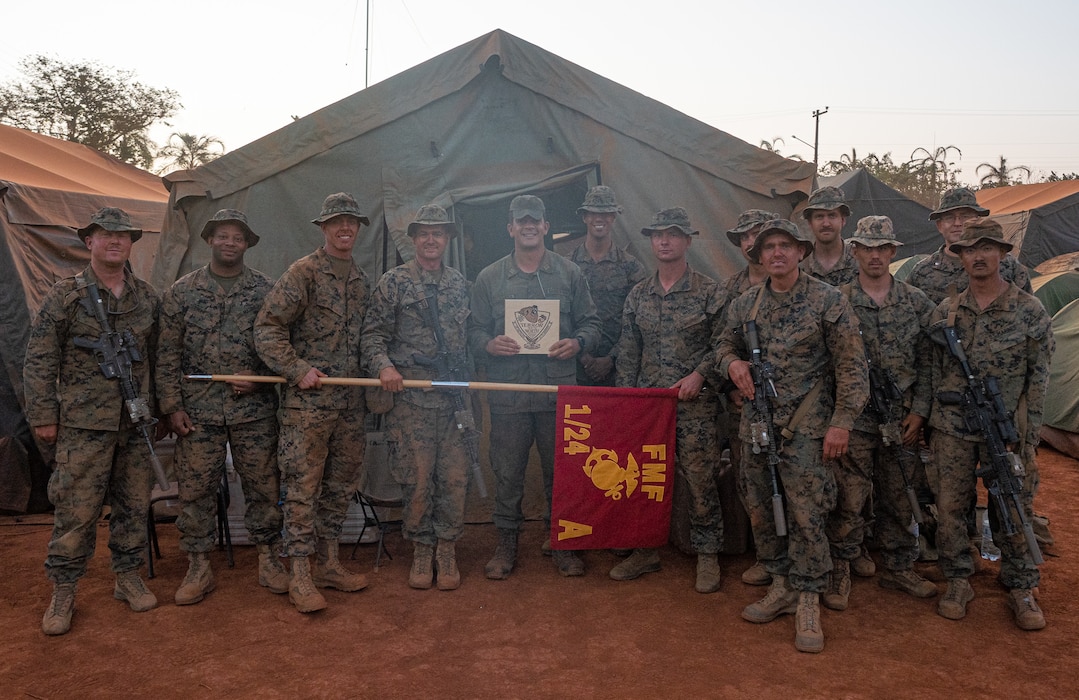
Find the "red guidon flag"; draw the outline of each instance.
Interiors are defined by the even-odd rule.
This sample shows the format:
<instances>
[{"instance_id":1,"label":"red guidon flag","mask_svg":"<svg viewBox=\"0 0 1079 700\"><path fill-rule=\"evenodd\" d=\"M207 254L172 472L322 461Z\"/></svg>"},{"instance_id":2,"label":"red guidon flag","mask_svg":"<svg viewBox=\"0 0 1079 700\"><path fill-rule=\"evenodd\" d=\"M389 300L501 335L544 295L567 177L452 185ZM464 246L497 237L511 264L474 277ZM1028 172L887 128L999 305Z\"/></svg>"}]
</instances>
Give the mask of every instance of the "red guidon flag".
<instances>
[{"instance_id":1,"label":"red guidon flag","mask_svg":"<svg viewBox=\"0 0 1079 700\"><path fill-rule=\"evenodd\" d=\"M556 549L589 549L659 547L667 542L671 515L674 469L677 390L597 387L561 386L558 391L555 462L551 517L551 546Z\"/></svg>"}]
</instances>

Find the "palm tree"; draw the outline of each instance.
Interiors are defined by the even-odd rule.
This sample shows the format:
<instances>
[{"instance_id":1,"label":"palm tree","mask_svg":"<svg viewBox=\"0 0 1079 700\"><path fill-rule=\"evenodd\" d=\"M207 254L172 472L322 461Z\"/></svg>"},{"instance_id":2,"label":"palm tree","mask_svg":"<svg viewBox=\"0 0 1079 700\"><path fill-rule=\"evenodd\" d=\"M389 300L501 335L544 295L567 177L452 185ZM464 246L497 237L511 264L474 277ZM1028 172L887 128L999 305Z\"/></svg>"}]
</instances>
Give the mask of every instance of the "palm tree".
<instances>
[{"instance_id":1,"label":"palm tree","mask_svg":"<svg viewBox=\"0 0 1079 700\"><path fill-rule=\"evenodd\" d=\"M768 140L761 140L759 147L767 151L780 155L778 148L777 146L785 143L783 139L777 136L770 141Z\"/></svg>"},{"instance_id":2,"label":"palm tree","mask_svg":"<svg viewBox=\"0 0 1079 700\"><path fill-rule=\"evenodd\" d=\"M928 173L928 182L931 192L940 192L949 181L949 168L956 164L947 160L950 150L955 150L960 157L962 156L961 150L953 145L935 147L933 151L920 147L912 152L909 163L924 173ZM919 153L925 154L922 158L918 158Z\"/></svg>"},{"instance_id":3,"label":"palm tree","mask_svg":"<svg viewBox=\"0 0 1079 700\"><path fill-rule=\"evenodd\" d=\"M1017 176L1012 177L1017 173L1024 172L1028 181L1032 173L1031 169L1022 165L1009 167L1005 158L1002 154L999 159L999 165L994 165L990 163L983 163L977 166L976 172L980 173L984 167L988 171L980 180L981 187L987 188L1001 187L1016 184L1021 184L1022 180Z\"/></svg>"},{"instance_id":4,"label":"palm tree","mask_svg":"<svg viewBox=\"0 0 1079 700\"><path fill-rule=\"evenodd\" d=\"M184 132L170 134L167 144L158 151L158 158L165 159L165 167L172 166L176 169L191 169L207 163L217 158L225 152L225 146L221 140L213 136L200 136Z\"/></svg>"}]
</instances>

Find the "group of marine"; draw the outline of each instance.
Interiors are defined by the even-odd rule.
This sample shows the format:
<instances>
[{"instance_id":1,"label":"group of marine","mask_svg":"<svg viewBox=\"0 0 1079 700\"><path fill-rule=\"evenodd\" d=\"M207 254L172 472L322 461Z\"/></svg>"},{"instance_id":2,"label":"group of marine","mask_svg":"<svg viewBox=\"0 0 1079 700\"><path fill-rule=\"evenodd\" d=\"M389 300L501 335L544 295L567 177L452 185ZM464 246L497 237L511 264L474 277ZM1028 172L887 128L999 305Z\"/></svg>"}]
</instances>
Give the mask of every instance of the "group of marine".
<instances>
[{"instance_id":1,"label":"group of marine","mask_svg":"<svg viewBox=\"0 0 1079 700\"><path fill-rule=\"evenodd\" d=\"M368 586L365 575L348 571L338 558L339 539L361 477L367 411L384 412L391 475L402 490L404 536L414 547L408 586L452 590L461 585L456 556L475 453L455 392L405 385L407 380L439 380L447 363L472 366L493 383L677 388L676 468L688 487L690 543L697 556L696 591L718 591L724 525L716 477L724 438L736 469L739 497L748 514L758 562L741 577L746 583L769 586L763 599L744 608L742 618L760 624L793 613L796 649L817 653L825 647L819 606L845 610L853 572L872 577L876 565L865 549L869 501L882 565L879 585L925 599L939 595L936 585L912 570L919 551L911 482L926 483L936 505L938 563L948 584L936 608L946 619L961 619L974 595L967 579L975 572L968 533L976 496L976 467L988 459L984 437L971 429L962 405L943 398L966 392L972 372L994 377L1004 409L1019 428L1006 448L1026 467L1018 502L1029 519L1038 476L1035 454L1053 341L1049 319L999 227L967 188L948 190L932 215L944 243L902 282L888 271L900 243L887 216L865 216L849 241L840 234L852 212L835 186L816 189L802 211L804 228L765 210L746 210L726 234L748 264L724 284L690 267L686 253L698 233L684 208L663 209L639 232L650 241L655 273L613 242L614 223L621 210L610 187L592 186L579 210L587 236L567 258L544 245L550 227L542 199L522 194L511 202L507 228L514 251L481 271L472 284L443 260L458 228L442 206L424 205L407 229L416 255L372 284L351 257L361 227L371 223L350 194L330 194L315 220L325 244L292 264L276 282L243 262L260 239L241 210L219 210L200 232L210 249L210 263L178 280L162 295L131 273L127 257L141 233L120 208L102 208L78 234L90 251L90 266L52 288L34 321L25 361L26 414L38 439L55 445L56 465L48 486L56 517L45 566L55 589L41 626L49 636L69 631L77 586L94 551L96 526L107 494L114 595L139 613L158 604L138 574L146 551L146 520L153 479L145 428L100 358L103 332L119 338L132 386L159 421L156 438L175 433L180 543L190 565L174 597L178 606L198 603L216 587L208 556L214 543L216 498L228 447L244 490L246 527L258 550L258 582L308 614L327 607L321 587L355 592ZM549 509L554 474L555 396L546 392L488 392L497 547L484 572L488 579L507 579L517 563L526 465L536 445ZM1046 622L1034 596L1040 574L1024 535L990 502L993 535L1002 552L999 576L1019 628L1040 630ZM505 330L506 304L518 299L558 299L560 337L544 354L527 354ZM610 570L610 578L628 581L662 568L658 549L636 549ZM586 568L579 552L544 547L562 576L580 576ZM870 366L891 381L891 416L870 400ZM378 377L381 394L329 381L324 378ZM970 365L964 368L941 338L945 330L960 338ZM911 468L901 455L920 446L930 457ZM233 375L228 381L187 382L188 375ZM281 376L281 385L243 379L243 375Z\"/></svg>"}]
</instances>

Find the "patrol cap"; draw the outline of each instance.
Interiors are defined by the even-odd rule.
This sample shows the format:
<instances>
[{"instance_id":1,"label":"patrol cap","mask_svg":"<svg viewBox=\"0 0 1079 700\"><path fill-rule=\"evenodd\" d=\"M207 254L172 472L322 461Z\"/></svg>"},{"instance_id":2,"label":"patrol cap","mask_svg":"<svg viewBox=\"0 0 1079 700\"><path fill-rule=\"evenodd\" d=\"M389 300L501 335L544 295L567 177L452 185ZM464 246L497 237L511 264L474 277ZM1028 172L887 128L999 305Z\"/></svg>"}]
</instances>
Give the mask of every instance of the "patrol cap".
<instances>
[{"instance_id":1,"label":"patrol cap","mask_svg":"<svg viewBox=\"0 0 1079 700\"><path fill-rule=\"evenodd\" d=\"M250 227L245 214L241 211L233 209L220 209L214 215L204 226L201 233L201 237L208 242L219 224L228 222L237 224L243 231L249 247L254 247L259 242L260 238Z\"/></svg>"},{"instance_id":2,"label":"patrol cap","mask_svg":"<svg viewBox=\"0 0 1079 700\"><path fill-rule=\"evenodd\" d=\"M311 222L317 225L321 224L336 216L343 215L350 215L356 217L363 225L370 225L370 219L362 213L355 199L351 194L340 192L329 195L325 198L320 215Z\"/></svg>"},{"instance_id":3,"label":"patrol cap","mask_svg":"<svg viewBox=\"0 0 1079 700\"><path fill-rule=\"evenodd\" d=\"M114 207L105 207L100 209L92 216L89 224L85 227L76 230L80 240L85 241L96 226L109 231L120 232L128 232L133 243L142 237L143 231L133 226L129 216L124 210Z\"/></svg>"},{"instance_id":4,"label":"patrol cap","mask_svg":"<svg viewBox=\"0 0 1079 700\"><path fill-rule=\"evenodd\" d=\"M598 185L589 189L585 197L584 202L577 210L577 215L582 215L587 212L600 213L614 213L618 214L622 213L622 209L617 203L615 195L613 191L610 187L603 185Z\"/></svg>"},{"instance_id":5,"label":"patrol cap","mask_svg":"<svg viewBox=\"0 0 1079 700\"><path fill-rule=\"evenodd\" d=\"M980 217L965 222L963 233L959 240L948 247L951 252L958 254L964 249L978 244L981 240L987 240L998 244L1007 252L1012 250L1015 246L1005 240L1002 226L996 221L987 217Z\"/></svg>"},{"instance_id":6,"label":"patrol cap","mask_svg":"<svg viewBox=\"0 0 1079 700\"><path fill-rule=\"evenodd\" d=\"M417 228L422 225L438 226L442 226L452 238L458 236L458 231L452 219L443 207L437 205L429 204L420 208L415 220L408 225L407 234L410 237L414 236Z\"/></svg>"},{"instance_id":7,"label":"patrol cap","mask_svg":"<svg viewBox=\"0 0 1079 700\"><path fill-rule=\"evenodd\" d=\"M728 238L736 247L741 245L740 235L767 221L780 218L780 214L757 209L751 209L742 213L737 220L736 226L726 232Z\"/></svg>"},{"instance_id":8,"label":"patrol cap","mask_svg":"<svg viewBox=\"0 0 1079 700\"><path fill-rule=\"evenodd\" d=\"M787 234L796 241L803 243L806 258L814 251L814 243L812 237L802 232L797 225L786 219L779 218L765 222L753 246L748 253L751 260L759 263L760 249L770 233L777 232Z\"/></svg>"},{"instance_id":9,"label":"patrol cap","mask_svg":"<svg viewBox=\"0 0 1079 700\"><path fill-rule=\"evenodd\" d=\"M856 232L849 240L862 246L873 248L887 245L902 246L902 242L897 240L894 234L893 224L890 218L886 216L865 216L858 221Z\"/></svg>"},{"instance_id":10,"label":"patrol cap","mask_svg":"<svg viewBox=\"0 0 1079 700\"><path fill-rule=\"evenodd\" d=\"M654 216L651 225L646 227L642 228L641 233L645 236L651 236L652 232L656 231L660 231L671 228L677 228L684 235L689 236L698 235L700 231L692 229L687 211L681 207L676 207L658 211Z\"/></svg>"},{"instance_id":11,"label":"patrol cap","mask_svg":"<svg viewBox=\"0 0 1079 700\"><path fill-rule=\"evenodd\" d=\"M929 220L935 220L940 218L947 212L962 208L969 208L982 217L990 215L990 211L978 204L975 193L967 187L957 187L944 192L941 197L940 204L937 209L930 213Z\"/></svg>"},{"instance_id":12,"label":"patrol cap","mask_svg":"<svg viewBox=\"0 0 1079 700\"><path fill-rule=\"evenodd\" d=\"M824 186L811 193L810 197L802 213L803 217L808 220L813 210L834 210L839 209L844 217L850 217L851 211L845 200L845 194L840 188L832 186Z\"/></svg>"},{"instance_id":13,"label":"patrol cap","mask_svg":"<svg viewBox=\"0 0 1079 700\"><path fill-rule=\"evenodd\" d=\"M511 201L510 208L511 215L514 220L520 219L526 217L530 217L538 221L544 220L545 216L545 206L542 200L538 197L531 195L518 195Z\"/></svg>"}]
</instances>

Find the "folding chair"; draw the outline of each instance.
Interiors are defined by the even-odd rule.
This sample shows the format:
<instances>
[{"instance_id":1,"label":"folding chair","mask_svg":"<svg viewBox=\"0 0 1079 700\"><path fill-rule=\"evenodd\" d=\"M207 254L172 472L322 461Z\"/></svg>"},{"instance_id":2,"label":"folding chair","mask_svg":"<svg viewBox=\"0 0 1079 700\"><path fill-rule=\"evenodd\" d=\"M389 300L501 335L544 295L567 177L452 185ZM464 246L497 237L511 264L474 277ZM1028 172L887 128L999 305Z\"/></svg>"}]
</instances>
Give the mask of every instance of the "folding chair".
<instances>
[{"instance_id":1,"label":"folding chair","mask_svg":"<svg viewBox=\"0 0 1079 700\"><path fill-rule=\"evenodd\" d=\"M363 472L359 489L354 498L361 506L364 516L363 524L351 554L354 559L367 528L374 527L378 529L378 534L375 567L378 570L383 553L392 561L392 557L385 545L385 535L394 530L401 530L402 519L384 519L379 516L376 508L399 509L403 507L403 499L401 488L391 476L389 461L389 444L386 433L380 429L382 416L376 415L375 430L368 430Z\"/></svg>"}]
</instances>

